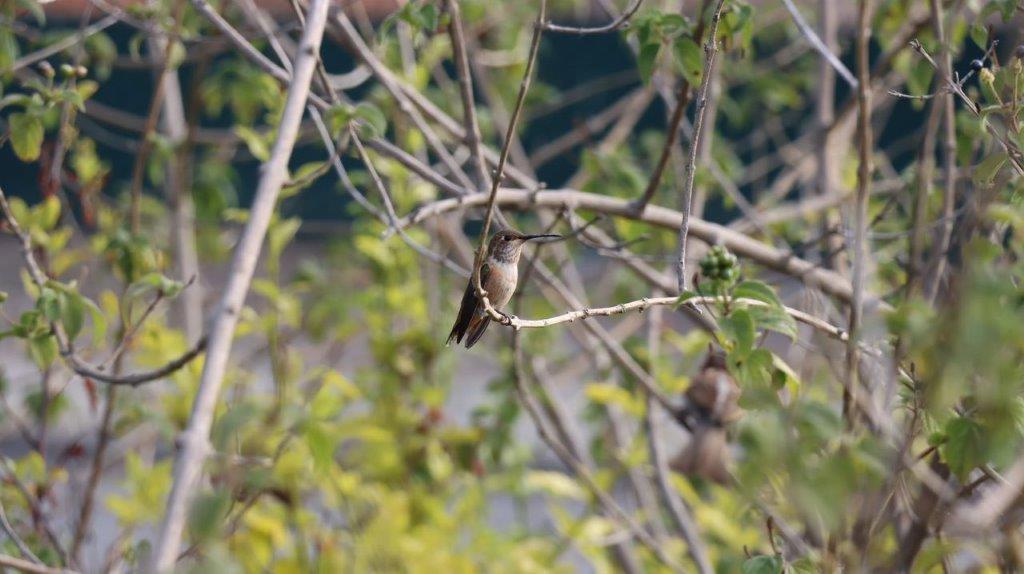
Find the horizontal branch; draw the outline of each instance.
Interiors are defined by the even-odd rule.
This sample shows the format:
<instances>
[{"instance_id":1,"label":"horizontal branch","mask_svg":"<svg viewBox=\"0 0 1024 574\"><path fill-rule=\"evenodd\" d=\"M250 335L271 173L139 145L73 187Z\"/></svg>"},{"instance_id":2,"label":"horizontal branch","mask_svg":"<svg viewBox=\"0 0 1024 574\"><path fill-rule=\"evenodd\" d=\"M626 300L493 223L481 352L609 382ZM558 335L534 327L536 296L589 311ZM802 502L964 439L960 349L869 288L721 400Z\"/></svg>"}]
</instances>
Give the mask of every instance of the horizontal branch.
<instances>
[{"instance_id":1,"label":"horizontal branch","mask_svg":"<svg viewBox=\"0 0 1024 574\"><path fill-rule=\"evenodd\" d=\"M849 282L838 274L721 225L691 217L689 233L705 243L723 245L738 255L751 260L765 267L795 277L809 287L816 288L848 304L852 299L852 289ZM641 213L637 211L628 200L575 190L530 190L503 188L497 194L496 203L502 207L525 209L535 207L579 209L625 217L668 229L678 230L683 216L678 211L651 204ZM435 216L467 207L478 207L487 203L488 194L478 193L440 200L426 204L400 219L397 225L404 227L418 223ZM875 298L872 302L881 309L889 309L887 304Z\"/></svg>"},{"instance_id":2,"label":"horizontal branch","mask_svg":"<svg viewBox=\"0 0 1024 574\"><path fill-rule=\"evenodd\" d=\"M607 307L578 309L545 319L529 320L506 315L500 322L515 329L540 328L597 317L618 315L634 311L641 313L654 306L683 305L700 305L726 301L723 296L693 296L680 301L679 297L672 296L668 297L651 297ZM783 310L794 319L811 327L834 339L844 342L848 340L848 332L812 315L796 309L783 306ZM729 301L758 306L769 306L762 301L745 298L734 298Z\"/></svg>"}]
</instances>

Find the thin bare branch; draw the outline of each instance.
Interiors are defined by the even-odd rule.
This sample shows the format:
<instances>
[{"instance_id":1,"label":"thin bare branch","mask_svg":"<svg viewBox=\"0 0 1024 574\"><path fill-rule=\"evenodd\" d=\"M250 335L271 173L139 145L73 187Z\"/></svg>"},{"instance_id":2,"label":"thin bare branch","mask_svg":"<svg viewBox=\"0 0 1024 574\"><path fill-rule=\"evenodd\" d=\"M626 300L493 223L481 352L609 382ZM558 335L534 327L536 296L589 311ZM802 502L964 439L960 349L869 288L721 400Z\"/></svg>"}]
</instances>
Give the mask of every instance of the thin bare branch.
<instances>
[{"instance_id":1,"label":"thin bare branch","mask_svg":"<svg viewBox=\"0 0 1024 574\"><path fill-rule=\"evenodd\" d=\"M687 251L686 247L688 235L696 166L704 124L704 119L708 104L709 90L713 75L718 48L717 31L725 0L719 0L712 15L710 29L704 46L705 58L701 83L698 93L692 139L687 162L684 167L685 179L679 202L679 210L683 214L678 234L677 260L676 264L678 294L686 290L686 263Z\"/></svg>"},{"instance_id":2,"label":"thin bare branch","mask_svg":"<svg viewBox=\"0 0 1024 574\"><path fill-rule=\"evenodd\" d=\"M852 73L821 39L809 25L791 0L783 0L784 5L792 17L799 30L812 46L843 78L852 89L857 90L859 83Z\"/></svg>"},{"instance_id":3,"label":"thin bare branch","mask_svg":"<svg viewBox=\"0 0 1024 574\"><path fill-rule=\"evenodd\" d=\"M615 31L621 28L628 26L628 22L639 9L644 0L633 0L633 2L623 13L612 21L605 25L597 27L575 27L558 25L550 22L544 22L542 26L544 30L559 33L565 33L581 35L588 35L605 33Z\"/></svg>"},{"instance_id":4,"label":"thin bare branch","mask_svg":"<svg viewBox=\"0 0 1024 574\"><path fill-rule=\"evenodd\" d=\"M445 0L446 8L450 16L449 32L458 80L463 111L463 118L466 129L466 144L470 151L470 158L472 165L476 171L480 186L487 186L491 184L484 157L481 148L481 134L474 103L473 90L473 83L468 60L466 39L461 14L457 0Z\"/></svg>"},{"instance_id":5,"label":"thin bare branch","mask_svg":"<svg viewBox=\"0 0 1024 574\"><path fill-rule=\"evenodd\" d=\"M872 0L860 0L856 44L857 69L859 84L857 92L858 110L857 122L858 164L856 197L854 202L852 276L852 295L849 314L849 325L850 337L847 343L846 368L846 383L843 400L843 414L849 424L853 424L855 408L859 401L855 395L860 395L859 368L859 348L858 343L863 315L864 292L867 273L867 209L870 196L870 182L873 172L872 160L873 148L873 138L871 124L871 96L869 72L868 47L871 31Z\"/></svg>"},{"instance_id":6,"label":"thin bare branch","mask_svg":"<svg viewBox=\"0 0 1024 574\"><path fill-rule=\"evenodd\" d=\"M75 46L81 43L88 38L107 29L118 21L118 17L110 15L44 48L21 57L14 62L9 70L3 72L12 73L25 68Z\"/></svg>"},{"instance_id":7,"label":"thin bare branch","mask_svg":"<svg viewBox=\"0 0 1024 574\"><path fill-rule=\"evenodd\" d=\"M852 302L852 288L848 280L836 273L794 256L790 252L778 249L723 226L691 217L689 234L708 244L720 243L735 253L766 267L797 278L809 287L817 288L847 303ZM543 207L559 209L569 208L580 209L643 221L662 228L679 230L683 215L677 211L654 205L647 206L643 213L638 213L628 200L575 190L530 190L501 188L496 197L496 203L501 206L528 209ZM489 198L487 194L480 193L435 201L424 205L398 220L401 227L412 225L441 214L463 208L485 205ZM888 304L871 297L866 303L888 309Z\"/></svg>"}]
</instances>

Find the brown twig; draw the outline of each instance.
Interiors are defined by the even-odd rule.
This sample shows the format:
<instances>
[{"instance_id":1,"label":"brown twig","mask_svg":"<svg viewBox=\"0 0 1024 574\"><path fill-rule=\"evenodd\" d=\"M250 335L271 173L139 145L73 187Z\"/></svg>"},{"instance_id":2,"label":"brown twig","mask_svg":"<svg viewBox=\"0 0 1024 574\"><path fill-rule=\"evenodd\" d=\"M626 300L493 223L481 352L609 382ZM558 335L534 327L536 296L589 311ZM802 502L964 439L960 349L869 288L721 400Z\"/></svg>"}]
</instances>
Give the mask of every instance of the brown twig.
<instances>
[{"instance_id":1,"label":"brown twig","mask_svg":"<svg viewBox=\"0 0 1024 574\"><path fill-rule=\"evenodd\" d=\"M172 64L171 59L175 42L167 41L162 56L162 65L153 92L141 139L139 148L136 152L133 165L129 191L130 201L129 220L132 233L138 233L141 225L141 199L143 179L145 175L145 165L151 148L153 144L153 137L164 99L163 94L166 82L166 75ZM180 28L184 4L184 0L174 0L173 31L170 36L175 36Z\"/></svg>"},{"instance_id":2,"label":"brown twig","mask_svg":"<svg viewBox=\"0 0 1024 574\"><path fill-rule=\"evenodd\" d=\"M474 103L472 77L470 71L467 52L467 45L458 0L445 0L445 5L451 19L449 26L449 31L463 110L463 117L466 134L465 141L470 153L470 160L473 167L476 171L479 184L485 187L491 184L484 157L481 148L481 134Z\"/></svg>"}]
</instances>

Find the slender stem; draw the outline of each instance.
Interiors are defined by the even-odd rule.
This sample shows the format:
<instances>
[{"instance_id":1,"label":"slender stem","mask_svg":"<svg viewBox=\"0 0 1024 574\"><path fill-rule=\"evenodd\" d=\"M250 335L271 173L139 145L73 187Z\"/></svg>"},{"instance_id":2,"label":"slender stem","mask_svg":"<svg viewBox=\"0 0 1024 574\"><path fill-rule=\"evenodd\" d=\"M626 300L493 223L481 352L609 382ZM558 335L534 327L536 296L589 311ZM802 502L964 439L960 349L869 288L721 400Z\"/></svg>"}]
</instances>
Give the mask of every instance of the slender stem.
<instances>
[{"instance_id":1,"label":"slender stem","mask_svg":"<svg viewBox=\"0 0 1024 574\"><path fill-rule=\"evenodd\" d=\"M445 0L446 7L451 19L449 30L463 110L463 118L466 129L465 141L470 151L472 165L476 171L478 180L481 186L491 185L490 177L486 167L486 163L481 148L481 133L474 104L473 83L468 60L466 39L461 14L457 0Z\"/></svg>"},{"instance_id":2,"label":"slender stem","mask_svg":"<svg viewBox=\"0 0 1024 574\"><path fill-rule=\"evenodd\" d=\"M858 107L857 126L858 130L857 137L859 163L857 175L857 189L854 207L852 295L849 314L849 339L847 343L846 366L846 389L844 393L843 412L848 424L853 424L853 410L858 400L851 394L859 394L860 387L858 371L860 330L862 321L866 272L867 210L870 197L870 179L873 172L872 161L871 94L869 79L868 47L871 31L872 0L860 0L856 41L856 59L859 84L857 94Z\"/></svg>"},{"instance_id":3,"label":"slender stem","mask_svg":"<svg viewBox=\"0 0 1024 574\"><path fill-rule=\"evenodd\" d=\"M491 222L494 217L499 185L502 179L510 148L530 85L538 53L541 36L546 15L547 0L540 0L538 15L535 23L526 65L521 81L518 94L506 132L504 142L500 152L487 203L486 212L474 263L472 280L478 297L491 317L499 320L503 317L492 307L482 286L479 271L484 259L490 232Z\"/></svg>"},{"instance_id":4,"label":"slender stem","mask_svg":"<svg viewBox=\"0 0 1024 574\"><path fill-rule=\"evenodd\" d=\"M14 62L10 69L4 71L4 73L13 73L39 62L81 43L86 39L107 29L118 21L117 16L109 15L102 19L84 28L80 31L70 35L44 48L21 57Z\"/></svg>"},{"instance_id":5,"label":"slender stem","mask_svg":"<svg viewBox=\"0 0 1024 574\"><path fill-rule=\"evenodd\" d=\"M199 267L195 235L195 213L187 168L192 145L187 141L195 132L189 129L186 119L181 86L177 67L164 65L162 75L162 123L165 131L175 148L166 164L165 193L171 213L170 236L177 276L194 283L191 289L185 289L175 303L187 340L194 341L201 337L203 328L202 284L199 280ZM154 52L167 50L170 39L164 34L151 36L149 44Z\"/></svg>"},{"instance_id":6,"label":"slender stem","mask_svg":"<svg viewBox=\"0 0 1024 574\"><path fill-rule=\"evenodd\" d=\"M685 180L679 203L682 220L678 234L677 263L677 287L679 294L686 290L686 246L688 235L696 165L699 153L705 114L708 106L709 90L713 76L715 61L718 49L717 32L725 0L719 0L713 12L710 29L704 46L705 58L703 73L696 106L693 136L690 147L688 160L685 166Z\"/></svg>"},{"instance_id":7,"label":"slender stem","mask_svg":"<svg viewBox=\"0 0 1024 574\"><path fill-rule=\"evenodd\" d=\"M542 24L544 30L553 32L574 34L581 35L588 35L605 33L614 31L627 26L629 21L639 9L644 0L633 0L633 2L622 14L605 25L597 27L576 27L557 25L550 22L546 22Z\"/></svg>"},{"instance_id":8,"label":"slender stem","mask_svg":"<svg viewBox=\"0 0 1024 574\"><path fill-rule=\"evenodd\" d=\"M784 5L791 15L795 23L800 31L812 46L843 78L852 89L857 90L859 83L850 71L832 51L828 45L820 38L808 24L791 0L783 0Z\"/></svg>"},{"instance_id":9,"label":"slender stem","mask_svg":"<svg viewBox=\"0 0 1024 574\"><path fill-rule=\"evenodd\" d=\"M933 253L929 263L930 277L926 295L929 302L934 302L943 280L953 229L953 216L955 207L957 174L956 157L956 123L953 94L945 93L938 97L942 100L943 112L942 152L944 175L942 214L945 223L939 230L933 243ZM939 58L942 66L942 74L948 77L952 77L952 59L945 27L945 21L938 0L931 0L933 27L940 46Z\"/></svg>"},{"instance_id":10,"label":"slender stem","mask_svg":"<svg viewBox=\"0 0 1024 574\"><path fill-rule=\"evenodd\" d=\"M139 233L141 222L141 195L146 161L153 143L153 137L164 99L163 95L167 78L167 73L171 68L171 59L174 42L166 42L163 49L161 69L154 88L139 147L135 154L129 191L130 199L129 223L132 233ZM174 9L174 20L172 36L176 36L181 24L182 13L184 6L184 0L175 0Z\"/></svg>"},{"instance_id":11,"label":"slender stem","mask_svg":"<svg viewBox=\"0 0 1024 574\"><path fill-rule=\"evenodd\" d=\"M640 199L636 201L635 209L642 212L659 188L664 171L671 156L690 97L690 84L686 79L682 79L677 93L675 105L668 123L665 140L657 162ZM702 40L704 23L701 16L694 32L694 39L698 42ZM703 0L699 12L702 17L711 0ZM721 10L721 2L716 13L720 16ZM668 95L663 95L667 102Z\"/></svg>"},{"instance_id":12,"label":"slender stem","mask_svg":"<svg viewBox=\"0 0 1024 574\"><path fill-rule=\"evenodd\" d=\"M32 551L21 537L17 533L8 518L2 503L0 503L0 524L5 534L15 545L24 557L34 563L40 565L45 564Z\"/></svg>"}]
</instances>

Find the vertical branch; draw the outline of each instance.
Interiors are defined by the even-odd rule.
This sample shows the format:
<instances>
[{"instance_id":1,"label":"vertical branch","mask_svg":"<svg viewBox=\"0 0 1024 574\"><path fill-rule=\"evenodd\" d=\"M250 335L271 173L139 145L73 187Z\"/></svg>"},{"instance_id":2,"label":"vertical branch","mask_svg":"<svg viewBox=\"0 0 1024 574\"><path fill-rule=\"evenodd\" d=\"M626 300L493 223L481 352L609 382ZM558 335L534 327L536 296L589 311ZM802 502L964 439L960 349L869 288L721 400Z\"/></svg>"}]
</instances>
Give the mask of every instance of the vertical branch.
<instances>
[{"instance_id":1,"label":"vertical branch","mask_svg":"<svg viewBox=\"0 0 1024 574\"><path fill-rule=\"evenodd\" d=\"M957 175L956 158L956 126L953 94L944 90L934 98L942 101L943 117L943 132L942 143L944 178L942 209L942 226L937 230L929 265L929 282L926 295L930 302L934 301L943 277L953 230ZM938 0L930 0L934 31L940 46L939 60L942 68L940 74L947 78L953 77L951 53L945 30L943 14Z\"/></svg>"},{"instance_id":2,"label":"vertical branch","mask_svg":"<svg viewBox=\"0 0 1024 574\"><path fill-rule=\"evenodd\" d=\"M658 160L641 197L636 203L635 208L641 213L657 191L669 160L677 138L685 111L690 101L690 84L686 79L682 79L676 98L676 102L668 122L665 141ZM694 34L694 41L700 42L703 35L703 15L711 0L703 0L698 10L698 21ZM720 16L722 5L720 1L715 15ZM667 101L669 91L665 90L661 96Z\"/></svg>"},{"instance_id":3,"label":"vertical branch","mask_svg":"<svg viewBox=\"0 0 1024 574\"><path fill-rule=\"evenodd\" d=\"M721 78L716 72L710 81L709 94L709 99L705 113L705 123L714 127L718 112L718 98L722 89ZM697 161L699 165L706 165L713 169L717 168L712 162L713 141L715 133L713 128L703 133L698 150ZM699 218L703 216L705 206L707 198L707 189L703 187L695 190L691 203L690 210L692 215ZM737 193L731 199L742 209L749 208L753 216L757 215L753 208L748 203L745 197ZM681 157L680 149L676 147L671 161L677 162ZM759 220L755 217L751 220L758 224Z\"/></svg>"},{"instance_id":4,"label":"vertical branch","mask_svg":"<svg viewBox=\"0 0 1024 574\"><path fill-rule=\"evenodd\" d=\"M906 298L911 297L917 289L924 266L923 256L927 210L933 178L934 164L934 150L936 135L943 110L944 102L941 97L935 97L930 101L929 110L917 156L916 183L916 192L913 203L908 260L907 277L904 289ZM936 74L933 84L936 91L942 91L942 75Z\"/></svg>"},{"instance_id":5,"label":"vertical branch","mask_svg":"<svg viewBox=\"0 0 1024 574\"><path fill-rule=\"evenodd\" d=\"M102 474L105 455L113 434L112 429L113 414L116 402L117 386L108 384L105 400L104 408L97 437L97 441L91 462L78 518L74 530L70 552L71 558L77 562L80 558L82 544L87 536L94 506L96 491Z\"/></svg>"},{"instance_id":6,"label":"vertical branch","mask_svg":"<svg viewBox=\"0 0 1024 574\"><path fill-rule=\"evenodd\" d=\"M161 81L162 88L163 129L174 145L174 152L166 167L166 178L165 195L171 210L171 242L175 259L177 276L188 282L198 278L199 268L195 240L195 215L186 167L189 162L187 156L190 147L186 141L190 133L185 117L183 98L177 68L165 64ZM192 288L184 290L177 303L187 340L192 341L198 340L202 333L202 284L196 280ZM150 45L153 51L167 51L171 40L164 35L150 37Z\"/></svg>"},{"instance_id":7,"label":"vertical branch","mask_svg":"<svg viewBox=\"0 0 1024 574\"><path fill-rule=\"evenodd\" d=\"M171 59L174 42L167 41L164 46L160 71L154 89L145 122L139 147L133 163L129 195L130 193L129 223L133 233L137 233L140 227L141 215L141 197L143 180L145 173L145 164L152 146L152 135L156 127L163 101L163 95L168 71L172 69ZM181 25L181 18L184 5L183 0L176 0L174 6L174 19L172 37L177 35Z\"/></svg>"},{"instance_id":8,"label":"vertical branch","mask_svg":"<svg viewBox=\"0 0 1024 574\"><path fill-rule=\"evenodd\" d=\"M490 185L489 176L481 148L481 134L474 105L473 86L468 60L464 28L457 0L445 0L446 8L450 16L449 32L458 80L463 110L463 117L466 135L465 140L471 155L471 163L477 174L479 185L484 186Z\"/></svg>"},{"instance_id":9,"label":"vertical branch","mask_svg":"<svg viewBox=\"0 0 1024 574\"><path fill-rule=\"evenodd\" d=\"M823 54L819 62L816 110L816 117L818 122L819 138L817 149L817 194L825 198L835 191L835 183L838 170L830 129L835 117L835 91L836 77L833 65L829 62L828 57ZM825 265L841 273L845 273L846 263L843 249L843 235L834 232L842 226L841 216L837 210L828 210L823 219L821 233L827 237L825 244ZM835 52L837 46L838 23L835 0L819 0L819 29L821 40L829 53Z\"/></svg>"},{"instance_id":10,"label":"vertical branch","mask_svg":"<svg viewBox=\"0 0 1024 574\"><path fill-rule=\"evenodd\" d=\"M725 0L719 0L714 11L704 47L705 61L696 107L693 134L689 156L685 169L686 177L679 204L682 215L682 222L679 229L677 259L677 289L680 294L686 289L686 245L689 226L689 218L692 199L695 172L702 134L705 124L704 119L708 105L709 91L718 48L717 31Z\"/></svg>"},{"instance_id":11,"label":"vertical branch","mask_svg":"<svg viewBox=\"0 0 1024 574\"><path fill-rule=\"evenodd\" d=\"M857 128L857 139L859 162L857 177L857 187L853 217L853 259L852 300L850 304L849 331L846 359L846 385L844 390L843 413L849 425L852 420L852 411L857 400L853 395L859 392L859 382L858 367L860 330L862 321L866 271L867 208L870 195L870 180L872 168L871 93L869 75L868 47L871 31L872 0L860 0L856 41L856 63L858 78L857 101L858 107Z\"/></svg>"},{"instance_id":12,"label":"vertical branch","mask_svg":"<svg viewBox=\"0 0 1024 574\"><path fill-rule=\"evenodd\" d=\"M547 0L540 0L538 15L535 22L527 61L512 114L506 132L502 148L499 155L494 176L492 182L479 244L474 262L472 279L476 293L480 296L486 308L491 309L489 302L480 282L479 270L484 258L490 231L491 223L495 213L497 193L509 155L510 148L530 85L539 49L540 41L546 16Z\"/></svg>"},{"instance_id":13,"label":"vertical branch","mask_svg":"<svg viewBox=\"0 0 1024 574\"><path fill-rule=\"evenodd\" d=\"M213 318L206 359L187 427L180 437L181 449L177 457L172 487L154 548L152 571L167 572L173 569L181 540L187 511L195 490L209 446L208 439L220 387L226 368L236 324L249 287L280 189L287 177L287 167L296 139L317 61L327 16L328 0L311 0L308 19L301 38L292 78L278 127L278 133L269 160L262 166L260 179L246 225L236 249L227 283L217 311Z\"/></svg>"}]
</instances>

